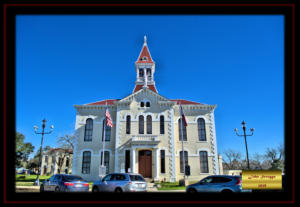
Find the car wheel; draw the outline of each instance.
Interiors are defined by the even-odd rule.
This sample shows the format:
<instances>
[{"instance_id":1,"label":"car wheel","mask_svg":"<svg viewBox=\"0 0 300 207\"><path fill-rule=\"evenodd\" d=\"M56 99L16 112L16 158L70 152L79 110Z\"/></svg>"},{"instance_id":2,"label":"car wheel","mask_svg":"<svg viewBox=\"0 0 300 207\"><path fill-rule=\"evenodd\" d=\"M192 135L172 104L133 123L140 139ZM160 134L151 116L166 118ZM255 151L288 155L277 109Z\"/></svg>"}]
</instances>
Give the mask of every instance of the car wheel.
<instances>
[{"instance_id":1,"label":"car wheel","mask_svg":"<svg viewBox=\"0 0 300 207\"><path fill-rule=\"evenodd\" d=\"M116 188L115 191L115 193L122 193L123 192L121 188Z\"/></svg>"},{"instance_id":2,"label":"car wheel","mask_svg":"<svg viewBox=\"0 0 300 207\"><path fill-rule=\"evenodd\" d=\"M226 189L222 191L221 192L221 193L228 194L229 194L233 193L233 191Z\"/></svg>"},{"instance_id":3,"label":"car wheel","mask_svg":"<svg viewBox=\"0 0 300 207\"><path fill-rule=\"evenodd\" d=\"M98 187L94 186L96 187L93 187L92 192L94 193L98 193L99 191Z\"/></svg>"},{"instance_id":4,"label":"car wheel","mask_svg":"<svg viewBox=\"0 0 300 207\"><path fill-rule=\"evenodd\" d=\"M44 186L42 184L40 187L40 191L41 193L44 192Z\"/></svg>"},{"instance_id":5,"label":"car wheel","mask_svg":"<svg viewBox=\"0 0 300 207\"><path fill-rule=\"evenodd\" d=\"M56 187L55 190L55 192L59 192L60 191L59 187Z\"/></svg>"},{"instance_id":6,"label":"car wheel","mask_svg":"<svg viewBox=\"0 0 300 207\"><path fill-rule=\"evenodd\" d=\"M190 193L196 193L197 192L194 188L190 188L190 190L189 188L187 192Z\"/></svg>"}]
</instances>

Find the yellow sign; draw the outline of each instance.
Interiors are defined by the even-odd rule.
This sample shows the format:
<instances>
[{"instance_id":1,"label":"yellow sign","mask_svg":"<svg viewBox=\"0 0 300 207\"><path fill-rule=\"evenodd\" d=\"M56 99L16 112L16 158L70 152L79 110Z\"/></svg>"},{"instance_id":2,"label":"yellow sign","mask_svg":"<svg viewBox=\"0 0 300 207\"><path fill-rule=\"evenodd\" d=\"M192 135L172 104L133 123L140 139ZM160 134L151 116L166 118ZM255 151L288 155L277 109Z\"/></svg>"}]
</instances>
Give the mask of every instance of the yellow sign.
<instances>
[{"instance_id":1,"label":"yellow sign","mask_svg":"<svg viewBox=\"0 0 300 207\"><path fill-rule=\"evenodd\" d=\"M274 171L270 170L264 170L258 171L260 170L256 170L254 171L242 171L242 189L282 189L282 171L278 170Z\"/></svg>"}]
</instances>

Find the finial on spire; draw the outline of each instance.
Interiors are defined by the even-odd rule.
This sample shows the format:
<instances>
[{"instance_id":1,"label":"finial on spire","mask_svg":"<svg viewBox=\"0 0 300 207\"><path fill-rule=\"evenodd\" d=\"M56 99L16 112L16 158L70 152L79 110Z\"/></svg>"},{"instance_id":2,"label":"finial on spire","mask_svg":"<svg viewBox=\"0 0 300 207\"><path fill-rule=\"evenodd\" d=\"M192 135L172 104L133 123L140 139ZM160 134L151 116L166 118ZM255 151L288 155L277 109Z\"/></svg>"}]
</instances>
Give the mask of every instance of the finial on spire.
<instances>
[{"instance_id":1,"label":"finial on spire","mask_svg":"<svg viewBox=\"0 0 300 207\"><path fill-rule=\"evenodd\" d=\"M147 38L145 34L144 37L144 44L147 44Z\"/></svg>"}]
</instances>

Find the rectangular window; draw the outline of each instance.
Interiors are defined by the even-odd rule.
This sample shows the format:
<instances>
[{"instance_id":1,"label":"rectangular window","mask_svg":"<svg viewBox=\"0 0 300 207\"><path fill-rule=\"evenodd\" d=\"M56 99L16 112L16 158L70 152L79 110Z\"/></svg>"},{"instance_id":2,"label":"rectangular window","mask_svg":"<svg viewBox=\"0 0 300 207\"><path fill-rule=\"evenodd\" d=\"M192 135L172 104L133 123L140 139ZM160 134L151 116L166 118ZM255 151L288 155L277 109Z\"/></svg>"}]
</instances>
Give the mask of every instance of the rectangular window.
<instances>
[{"instance_id":1,"label":"rectangular window","mask_svg":"<svg viewBox=\"0 0 300 207\"><path fill-rule=\"evenodd\" d=\"M200 173L207 173L209 172L208 167L208 156L206 151L200 151Z\"/></svg>"},{"instance_id":2,"label":"rectangular window","mask_svg":"<svg viewBox=\"0 0 300 207\"><path fill-rule=\"evenodd\" d=\"M82 174L90 174L91 157L91 152L89 151L85 151L84 153L83 151L82 166Z\"/></svg>"},{"instance_id":3,"label":"rectangular window","mask_svg":"<svg viewBox=\"0 0 300 207\"><path fill-rule=\"evenodd\" d=\"M69 167L69 158L67 158L66 161L66 167Z\"/></svg>"},{"instance_id":4,"label":"rectangular window","mask_svg":"<svg viewBox=\"0 0 300 207\"><path fill-rule=\"evenodd\" d=\"M93 125L93 120L90 118L89 117L86 121L85 130L84 141L92 141Z\"/></svg>"},{"instance_id":5,"label":"rectangular window","mask_svg":"<svg viewBox=\"0 0 300 207\"><path fill-rule=\"evenodd\" d=\"M181 150L180 152L180 173L184 173L183 160L183 154ZM184 152L185 166L188 165L188 153L189 152L185 151Z\"/></svg>"},{"instance_id":6,"label":"rectangular window","mask_svg":"<svg viewBox=\"0 0 300 207\"><path fill-rule=\"evenodd\" d=\"M144 134L144 118L141 114L139 117L139 134Z\"/></svg>"},{"instance_id":7,"label":"rectangular window","mask_svg":"<svg viewBox=\"0 0 300 207\"><path fill-rule=\"evenodd\" d=\"M165 150L161 150L160 152L161 162L161 173L165 173Z\"/></svg>"},{"instance_id":8,"label":"rectangular window","mask_svg":"<svg viewBox=\"0 0 300 207\"><path fill-rule=\"evenodd\" d=\"M126 118L126 134L130 134L130 128L131 122L131 118L132 117L128 116Z\"/></svg>"},{"instance_id":9,"label":"rectangular window","mask_svg":"<svg viewBox=\"0 0 300 207\"><path fill-rule=\"evenodd\" d=\"M183 141L187 141L187 129L185 125L183 124L185 123L181 123L182 119L181 117L178 121L178 126L179 124L178 130L179 128L179 141L182 141L182 135L183 137Z\"/></svg>"},{"instance_id":10,"label":"rectangular window","mask_svg":"<svg viewBox=\"0 0 300 207\"><path fill-rule=\"evenodd\" d=\"M128 169L130 168L130 150L126 150L125 155L125 172L128 173Z\"/></svg>"},{"instance_id":11,"label":"rectangular window","mask_svg":"<svg viewBox=\"0 0 300 207\"><path fill-rule=\"evenodd\" d=\"M109 163L110 157L108 156L110 156L108 151L105 151L104 162L104 166L106 166L106 174L110 173L109 172ZM102 166L102 158L103 152L101 152L101 159L100 163Z\"/></svg>"},{"instance_id":12,"label":"rectangular window","mask_svg":"<svg viewBox=\"0 0 300 207\"><path fill-rule=\"evenodd\" d=\"M103 125L103 129L102 127L103 131L102 136L102 140L103 142L104 131L105 129L105 141L108 142L110 141L111 133L111 127L107 126L106 121L104 118Z\"/></svg>"},{"instance_id":13,"label":"rectangular window","mask_svg":"<svg viewBox=\"0 0 300 207\"><path fill-rule=\"evenodd\" d=\"M160 116L160 134L164 134L164 130L165 132L164 127L164 116Z\"/></svg>"}]
</instances>

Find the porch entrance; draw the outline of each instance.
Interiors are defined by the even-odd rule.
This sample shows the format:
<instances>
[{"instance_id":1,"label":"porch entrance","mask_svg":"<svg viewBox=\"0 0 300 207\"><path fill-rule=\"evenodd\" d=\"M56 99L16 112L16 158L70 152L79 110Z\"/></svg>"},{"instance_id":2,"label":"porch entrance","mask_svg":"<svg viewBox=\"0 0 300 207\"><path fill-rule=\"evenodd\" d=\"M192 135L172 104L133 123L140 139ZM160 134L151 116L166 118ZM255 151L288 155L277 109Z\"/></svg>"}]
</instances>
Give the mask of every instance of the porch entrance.
<instances>
[{"instance_id":1,"label":"porch entrance","mask_svg":"<svg viewBox=\"0 0 300 207\"><path fill-rule=\"evenodd\" d=\"M140 151L139 152L139 173L144 176L142 177L148 178L152 178L152 151L148 150L142 150Z\"/></svg>"}]
</instances>

